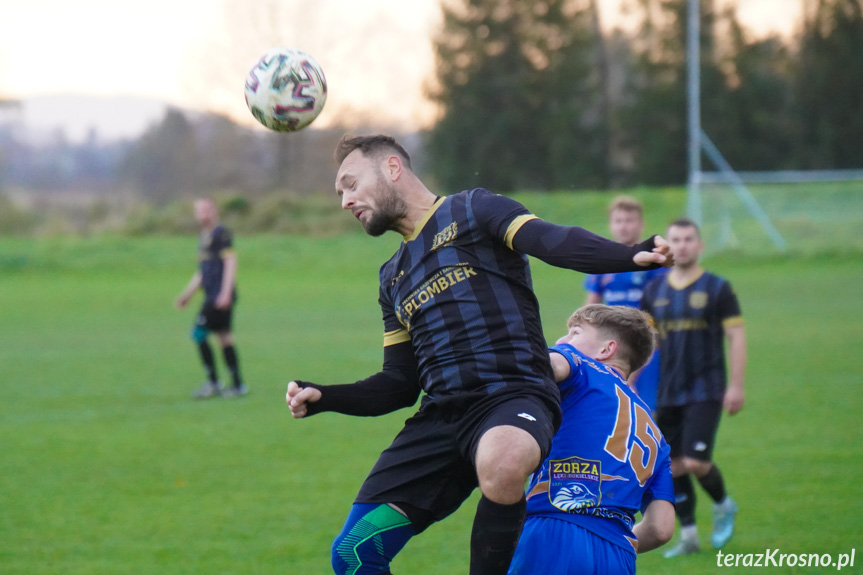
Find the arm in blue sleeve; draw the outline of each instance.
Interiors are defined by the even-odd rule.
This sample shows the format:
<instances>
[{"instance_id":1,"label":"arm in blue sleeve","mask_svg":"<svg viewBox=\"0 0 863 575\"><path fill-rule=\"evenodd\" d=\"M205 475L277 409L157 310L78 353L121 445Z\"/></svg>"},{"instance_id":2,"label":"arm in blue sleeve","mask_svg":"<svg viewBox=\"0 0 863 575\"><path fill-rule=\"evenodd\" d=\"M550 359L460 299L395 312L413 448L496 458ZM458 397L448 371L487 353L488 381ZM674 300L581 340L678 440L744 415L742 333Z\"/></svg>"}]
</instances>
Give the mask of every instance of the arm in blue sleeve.
<instances>
[{"instance_id":1,"label":"arm in blue sleeve","mask_svg":"<svg viewBox=\"0 0 863 575\"><path fill-rule=\"evenodd\" d=\"M408 341L384 347L384 363L382 371L362 380L350 384L322 385L296 380L297 384L304 388L311 387L321 391L321 399L307 404L308 416L327 411L358 416L374 416L383 415L415 404L420 392L417 364L411 343Z\"/></svg>"},{"instance_id":2,"label":"arm in blue sleeve","mask_svg":"<svg viewBox=\"0 0 863 575\"><path fill-rule=\"evenodd\" d=\"M658 263L647 267L640 266L633 261L633 257L640 251L652 251L655 246L653 237L632 247L609 240L580 227L561 226L538 219L533 219L523 224L513 237L512 245L515 250L535 257L551 265L590 274L636 271L661 267Z\"/></svg>"}]
</instances>

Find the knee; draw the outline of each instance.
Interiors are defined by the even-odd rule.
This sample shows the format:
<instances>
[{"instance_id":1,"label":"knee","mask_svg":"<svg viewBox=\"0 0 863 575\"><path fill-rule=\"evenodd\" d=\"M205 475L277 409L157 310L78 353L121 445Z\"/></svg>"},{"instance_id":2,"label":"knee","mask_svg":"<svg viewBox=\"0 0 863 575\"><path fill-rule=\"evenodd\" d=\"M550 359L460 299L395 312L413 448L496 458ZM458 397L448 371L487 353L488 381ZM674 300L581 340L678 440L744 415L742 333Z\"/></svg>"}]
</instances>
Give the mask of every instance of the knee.
<instances>
[{"instance_id":1,"label":"knee","mask_svg":"<svg viewBox=\"0 0 863 575\"><path fill-rule=\"evenodd\" d=\"M710 469L713 465L712 462L707 461L707 462L687 457L683 457L683 466L686 472L694 475L697 477L701 477L708 473Z\"/></svg>"},{"instance_id":2,"label":"knee","mask_svg":"<svg viewBox=\"0 0 863 575\"><path fill-rule=\"evenodd\" d=\"M414 534L413 528L406 517L387 505L371 504L355 504L341 532L334 540L331 550L331 565L336 575L382 575L390 573L389 567L393 558Z\"/></svg>"},{"instance_id":3,"label":"knee","mask_svg":"<svg viewBox=\"0 0 863 575\"><path fill-rule=\"evenodd\" d=\"M527 478L540 462L541 452L538 445L531 435L520 429L512 428L506 431L507 440L499 443L490 431L481 441L476 457L476 469L480 491L489 499L500 504L511 504L520 500L524 494L524 485Z\"/></svg>"},{"instance_id":4,"label":"knee","mask_svg":"<svg viewBox=\"0 0 863 575\"><path fill-rule=\"evenodd\" d=\"M209 334L209 330L202 326L197 325L192 328L190 333L190 337L196 344L200 344L207 340Z\"/></svg>"}]
</instances>

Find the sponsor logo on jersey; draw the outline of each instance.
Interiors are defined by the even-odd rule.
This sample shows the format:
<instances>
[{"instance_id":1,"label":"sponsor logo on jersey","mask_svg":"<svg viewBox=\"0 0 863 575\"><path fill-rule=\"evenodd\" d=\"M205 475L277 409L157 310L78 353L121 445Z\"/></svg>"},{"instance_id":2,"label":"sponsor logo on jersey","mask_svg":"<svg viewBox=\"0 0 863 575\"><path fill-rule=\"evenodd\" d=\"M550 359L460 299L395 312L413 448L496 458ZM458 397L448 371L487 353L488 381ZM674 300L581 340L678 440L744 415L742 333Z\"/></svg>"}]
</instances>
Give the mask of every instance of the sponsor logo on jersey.
<instances>
[{"instance_id":1,"label":"sponsor logo on jersey","mask_svg":"<svg viewBox=\"0 0 863 575\"><path fill-rule=\"evenodd\" d=\"M434 236L431 251L434 251L455 240L457 236L457 222L453 222Z\"/></svg>"},{"instance_id":2,"label":"sponsor logo on jersey","mask_svg":"<svg viewBox=\"0 0 863 575\"><path fill-rule=\"evenodd\" d=\"M707 305L708 301L708 293L701 291L695 291L690 294L689 299L689 306L695 309L699 309L703 308Z\"/></svg>"},{"instance_id":3,"label":"sponsor logo on jersey","mask_svg":"<svg viewBox=\"0 0 863 575\"><path fill-rule=\"evenodd\" d=\"M430 278L424 282L413 292L401 301L395 310L399 322L408 329L410 324L410 318L425 305L434 301L435 297L445 292L457 284L479 274L472 267L464 264L443 268Z\"/></svg>"},{"instance_id":4,"label":"sponsor logo on jersey","mask_svg":"<svg viewBox=\"0 0 863 575\"><path fill-rule=\"evenodd\" d=\"M601 499L601 462L597 460L589 460L576 457L571 457L566 459L549 461L549 498L553 506L563 511L572 512L578 510L599 506Z\"/></svg>"}]
</instances>

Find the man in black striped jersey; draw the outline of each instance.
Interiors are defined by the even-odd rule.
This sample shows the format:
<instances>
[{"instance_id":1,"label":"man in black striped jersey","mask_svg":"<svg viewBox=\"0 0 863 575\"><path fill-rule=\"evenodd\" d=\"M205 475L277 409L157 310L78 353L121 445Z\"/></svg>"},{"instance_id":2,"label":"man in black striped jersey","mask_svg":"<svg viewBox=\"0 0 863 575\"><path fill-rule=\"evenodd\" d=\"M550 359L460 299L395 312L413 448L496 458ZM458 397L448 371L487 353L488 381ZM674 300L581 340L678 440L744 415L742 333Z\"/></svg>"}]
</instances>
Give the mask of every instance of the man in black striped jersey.
<instances>
[{"instance_id":1,"label":"man in black striped jersey","mask_svg":"<svg viewBox=\"0 0 863 575\"><path fill-rule=\"evenodd\" d=\"M657 236L632 247L607 240L578 227L557 226L540 220L515 201L480 188L442 198L429 191L412 170L409 154L388 136L343 137L335 154L340 165L335 184L344 209L350 210L372 237L394 230L404 237L398 251L380 270L380 302L384 325L384 363L381 372L349 385L319 385L297 380L288 384L287 401L295 419L325 411L365 416L382 414L413 405L421 392L425 392L420 408L378 460L360 490L341 534L332 545L332 561L336 574L388 574L390 561L411 537L455 511L478 485L482 493L471 534L471 575L506 573L525 514L524 482L547 454L560 420L560 398L552 374L527 259L528 254L554 265L589 273L623 272L670 264L667 243Z\"/></svg>"}]
</instances>

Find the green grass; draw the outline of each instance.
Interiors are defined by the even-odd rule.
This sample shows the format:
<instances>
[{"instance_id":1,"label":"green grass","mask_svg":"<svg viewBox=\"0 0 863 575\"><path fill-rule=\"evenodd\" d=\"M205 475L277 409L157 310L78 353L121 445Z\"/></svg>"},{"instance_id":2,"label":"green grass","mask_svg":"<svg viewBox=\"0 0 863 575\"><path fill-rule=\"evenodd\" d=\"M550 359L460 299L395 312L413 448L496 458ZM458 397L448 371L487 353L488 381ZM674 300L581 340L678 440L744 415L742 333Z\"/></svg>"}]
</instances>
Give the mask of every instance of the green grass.
<instances>
[{"instance_id":1,"label":"green grass","mask_svg":"<svg viewBox=\"0 0 863 575\"><path fill-rule=\"evenodd\" d=\"M283 402L285 383L294 377L327 382L349 382L380 369L382 335L377 297L377 269L396 247L395 236L373 239L355 234L331 238L239 237L240 300L235 323L240 359L252 393L242 400L192 401L189 392L201 382L200 368L188 332L196 307L178 313L171 304L193 271L194 238L0 239L0 554L0 572L7 574L145 574L329 573L329 547L366 472L411 411L406 410L380 418L352 418L328 413L303 421L292 421ZM738 532L726 551L752 554L777 547L784 552L846 553L863 542L863 433L858 419L863 407L863 297L860 253L806 258L713 256L705 264L733 282L745 310L749 348L747 409L722 423L716 458L741 509ZM466 573L473 498L452 517L411 541L392 567L397 574ZM548 340L557 338L569 313L583 301L582 275L534 262L534 275ZM563 223L567 218L603 231L606 196L588 201L594 209L578 211L577 196L555 204L554 195L520 198L539 214ZM638 559L641 573L715 573L714 552L670 562L653 552ZM680 205L680 195L656 195L649 201L666 216ZM700 491L699 520L703 540L709 540L708 497ZM819 570L772 569L776 573L815 573Z\"/></svg>"}]
</instances>

